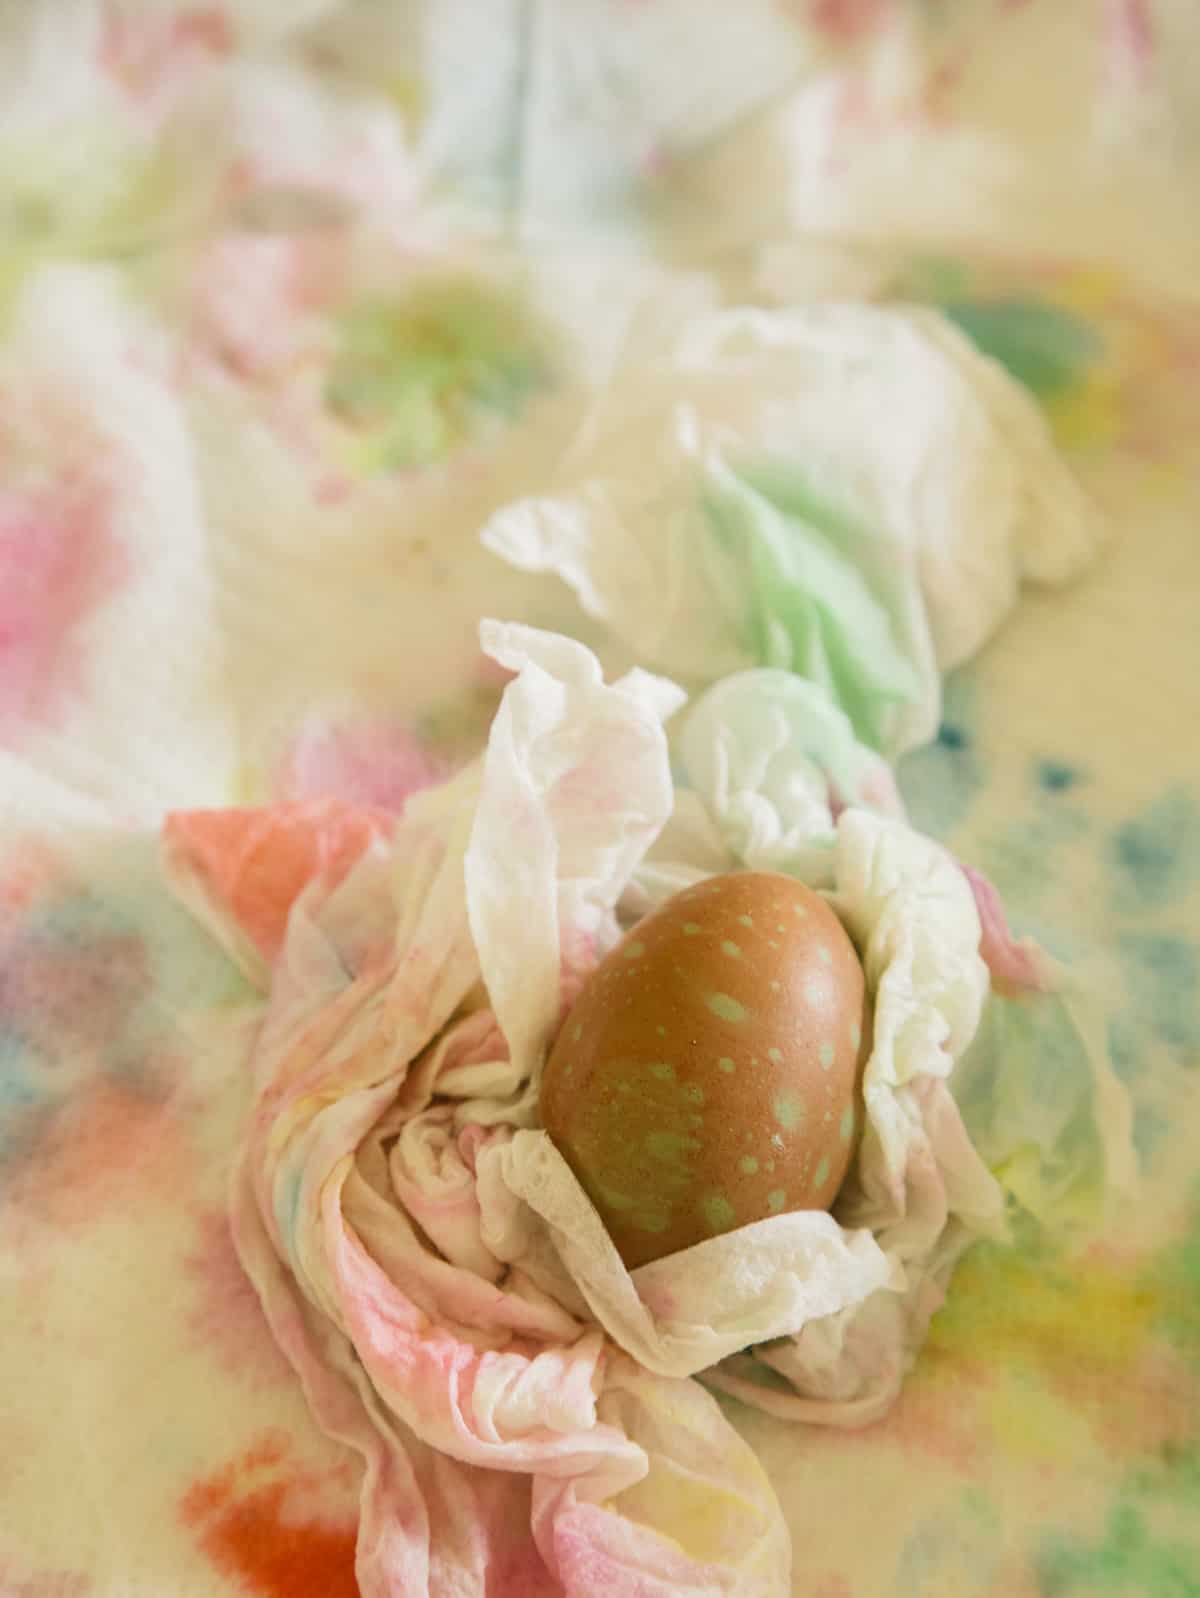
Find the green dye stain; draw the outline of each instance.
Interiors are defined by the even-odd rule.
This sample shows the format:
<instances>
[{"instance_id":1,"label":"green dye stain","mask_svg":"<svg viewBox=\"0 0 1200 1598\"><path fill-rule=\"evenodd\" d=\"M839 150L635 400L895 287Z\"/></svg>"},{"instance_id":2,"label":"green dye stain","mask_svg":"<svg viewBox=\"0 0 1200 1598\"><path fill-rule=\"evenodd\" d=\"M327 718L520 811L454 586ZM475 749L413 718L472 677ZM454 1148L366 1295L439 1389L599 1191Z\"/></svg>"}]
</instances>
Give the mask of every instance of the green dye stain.
<instances>
[{"instance_id":1,"label":"green dye stain","mask_svg":"<svg viewBox=\"0 0 1200 1598\"><path fill-rule=\"evenodd\" d=\"M723 1072L727 1074L733 1073L735 1069L735 1063L730 1057L721 1057L718 1061L718 1068Z\"/></svg>"},{"instance_id":2,"label":"green dye stain","mask_svg":"<svg viewBox=\"0 0 1200 1598\"><path fill-rule=\"evenodd\" d=\"M775 1118L781 1126L790 1131L794 1130L802 1124L805 1118L805 1107L800 1099L790 1094L782 1094L775 1099L773 1109Z\"/></svg>"},{"instance_id":3,"label":"green dye stain","mask_svg":"<svg viewBox=\"0 0 1200 1598\"><path fill-rule=\"evenodd\" d=\"M634 1213L632 1217L633 1223L639 1230L654 1234L660 1234L666 1230L670 1222L669 1213L665 1208L656 1208L649 1206L645 1206Z\"/></svg>"},{"instance_id":4,"label":"green dye stain","mask_svg":"<svg viewBox=\"0 0 1200 1598\"><path fill-rule=\"evenodd\" d=\"M683 925L683 931L686 936L695 936L700 934L702 929L700 925L694 922L688 922Z\"/></svg>"},{"instance_id":5,"label":"green dye stain","mask_svg":"<svg viewBox=\"0 0 1200 1598\"><path fill-rule=\"evenodd\" d=\"M712 1193L705 1196L702 1202L702 1210L707 1225L714 1234L729 1230L735 1224L736 1215L732 1205L723 1193Z\"/></svg>"},{"instance_id":6,"label":"green dye stain","mask_svg":"<svg viewBox=\"0 0 1200 1598\"><path fill-rule=\"evenodd\" d=\"M820 978L809 978L805 985L805 995L808 1002L814 1005L824 1004L826 993L825 984Z\"/></svg>"},{"instance_id":7,"label":"green dye stain","mask_svg":"<svg viewBox=\"0 0 1200 1598\"><path fill-rule=\"evenodd\" d=\"M851 1026L850 1034L852 1046L856 1051L860 1048L862 1041L862 1030L861 1023L855 1019Z\"/></svg>"},{"instance_id":8,"label":"green dye stain","mask_svg":"<svg viewBox=\"0 0 1200 1598\"><path fill-rule=\"evenodd\" d=\"M752 929L754 925L752 917L746 913L737 918L740 925Z\"/></svg>"},{"instance_id":9,"label":"green dye stain","mask_svg":"<svg viewBox=\"0 0 1200 1598\"><path fill-rule=\"evenodd\" d=\"M756 1157L752 1156L742 1156L739 1161L739 1168L745 1175L752 1175L756 1174L759 1168L759 1163Z\"/></svg>"},{"instance_id":10,"label":"green dye stain","mask_svg":"<svg viewBox=\"0 0 1200 1598\"><path fill-rule=\"evenodd\" d=\"M822 1070L829 1070L834 1062L835 1052L833 1043L826 1041L821 1044L819 1051L819 1060Z\"/></svg>"},{"instance_id":11,"label":"green dye stain","mask_svg":"<svg viewBox=\"0 0 1200 1598\"><path fill-rule=\"evenodd\" d=\"M1037 1568L1041 1592L1048 1598L1063 1598L1067 1595L1142 1594L1149 1598L1190 1598L1200 1591L1200 1558L1193 1546L1164 1538L1152 1529L1140 1508L1128 1503L1119 1503L1111 1510L1103 1539L1092 1544L1071 1534L1047 1537L1038 1553Z\"/></svg>"},{"instance_id":12,"label":"green dye stain","mask_svg":"<svg viewBox=\"0 0 1200 1598\"><path fill-rule=\"evenodd\" d=\"M675 1068L670 1062L657 1062L650 1065L649 1070L651 1075L656 1079L663 1082L674 1082L676 1077Z\"/></svg>"},{"instance_id":13,"label":"green dye stain","mask_svg":"<svg viewBox=\"0 0 1200 1598\"><path fill-rule=\"evenodd\" d=\"M360 303L337 323L338 344L323 394L329 410L358 434L367 470L393 470L436 461L498 419L512 418L551 379L548 336L512 297L468 278L419 285L400 297Z\"/></svg>"},{"instance_id":14,"label":"green dye stain","mask_svg":"<svg viewBox=\"0 0 1200 1598\"><path fill-rule=\"evenodd\" d=\"M666 1035L666 1028L662 1025L658 1025L656 1028L656 1034L661 1037Z\"/></svg>"},{"instance_id":15,"label":"green dye stain","mask_svg":"<svg viewBox=\"0 0 1200 1598\"><path fill-rule=\"evenodd\" d=\"M745 1020L748 1013L745 1006L729 995L722 992L715 992L706 998L707 1007L720 1018L730 1022L737 1023Z\"/></svg>"},{"instance_id":16,"label":"green dye stain","mask_svg":"<svg viewBox=\"0 0 1200 1598\"><path fill-rule=\"evenodd\" d=\"M776 1047L772 1047L767 1050L768 1057L773 1063L778 1064L782 1063L783 1057L782 1052Z\"/></svg>"},{"instance_id":17,"label":"green dye stain","mask_svg":"<svg viewBox=\"0 0 1200 1598\"><path fill-rule=\"evenodd\" d=\"M767 1196L767 1204L771 1213L778 1213L783 1210L786 1200L786 1191L781 1188L771 1189Z\"/></svg>"},{"instance_id":18,"label":"green dye stain","mask_svg":"<svg viewBox=\"0 0 1200 1598\"><path fill-rule=\"evenodd\" d=\"M827 946L822 945L817 948L816 954L819 961L824 964L828 965L832 965L832 954Z\"/></svg>"},{"instance_id":19,"label":"green dye stain","mask_svg":"<svg viewBox=\"0 0 1200 1598\"><path fill-rule=\"evenodd\" d=\"M577 1023L574 1027L572 1036L574 1041L577 1042L581 1041L583 1030L581 1024Z\"/></svg>"},{"instance_id":20,"label":"green dye stain","mask_svg":"<svg viewBox=\"0 0 1200 1598\"><path fill-rule=\"evenodd\" d=\"M686 1155L697 1152L701 1146L700 1142L693 1137L679 1133L659 1130L647 1133L644 1140L645 1151L654 1159L673 1163L682 1160Z\"/></svg>"},{"instance_id":21,"label":"green dye stain","mask_svg":"<svg viewBox=\"0 0 1200 1598\"><path fill-rule=\"evenodd\" d=\"M739 945L731 940L726 939L722 941L721 948L726 955L735 958L741 958L742 951Z\"/></svg>"},{"instance_id":22,"label":"green dye stain","mask_svg":"<svg viewBox=\"0 0 1200 1598\"><path fill-rule=\"evenodd\" d=\"M1080 380L1104 355L1104 339L1093 323L1063 307L1043 300L1015 298L949 299L942 302L941 309L983 352L1003 364L1011 374L1041 399L1056 395Z\"/></svg>"},{"instance_id":23,"label":"green dye stain","mask_svg":"<svg viewBox=\"0 0 1200 1598\"><path fill-rule=\"evenodd\" d=\"M697 1106L702 1106L705 1101L705 1091L699 1084L692 1083L685 1086L682 1091L684 1099L688 1102Z\"/></svg>"},{"instance_id":24,"label":"green dye stain","mask_svg":"<svg viewBox=\"0 0 1200 1598\"><path fill-rule=\"evenodd\" d=\"M815 1173L814 1180L814 1186L819 1190L829 1178L831 1166L828 1156L822 1156Z\"/></svg>"},{"instance_id":25,"label":"green dye stain","mask_svg":"<svg viewBox=\"0 0 1200 1598\"><path fill-rule=\"evenodd\" d=\"M598 1191L605 1202L612 1210L622 1214L631 1212L635 1207L636 1201L630 1196L607 1185L598 1185Z\"/></svg>"},{"instance_id":26,"label":"green dye stain","mask_svg":"<svg viewBox=\"0 0 1200 1598\"><path fill-rule=\"evenodd\" d=\"M623 953L623 957L628 960L634 960L641 957L645 952L645 947L644 943L638 940L633 940L625 945Z\"/></svg>"},{"instance_id":27,"label":"green dye stain","mask_svg":"<svg viewBox=\"0 0 1200 1598\"><path fill-rule=\"evenodd\" d=\"M809 915L807 907L797 902L793 902L792 907L793 913L799 918L805 918Z\"/></svg>"},{"instance_id":28,"label":"green dye stain","mask_svg":"<svg viewBox=\"0 0 1200 1598\"><path fill-rule=\"evenodd\" d=\"M855 1123L855 1112L852 1105L848 1105L841 1116L839 1131L842 1141L849 1142L853 1134Z\"/></svg>"}]
</instances>

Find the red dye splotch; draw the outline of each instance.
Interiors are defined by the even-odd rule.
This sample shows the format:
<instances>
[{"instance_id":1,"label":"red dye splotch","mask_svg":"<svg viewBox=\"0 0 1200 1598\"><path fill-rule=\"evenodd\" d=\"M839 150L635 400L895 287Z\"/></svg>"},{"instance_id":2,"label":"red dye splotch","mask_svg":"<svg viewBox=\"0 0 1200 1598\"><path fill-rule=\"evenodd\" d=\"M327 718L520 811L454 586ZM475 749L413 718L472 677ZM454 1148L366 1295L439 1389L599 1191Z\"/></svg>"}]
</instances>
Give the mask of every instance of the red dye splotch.
<instances>
[{"instance_id":1,"label":"red dye splotch","mask_svg":"<svg viewBox=\"0 0 1200 1598\"><path fill-rule=\"evenodd\" d=\"M260 1385L265 1381L281 1383L293 1381L292 1369L273 1339L256 1293L237 1256L227 1215L221 1212L207 1212L199 1217L197 1243L183 1260L193 1293L188 1325L193 1338L230 1374Z\"/></svg>"},{"instance_id":2,"label":"red dye splotch","mask_svg":"<svg viewBox=\"0 0 1200 1598\"><path fill-rule=\"evenodd\" d=\"M53 719L82 685L81 630L92 614L126 579L129 561L110 528L106 495L69 485L37 498L0 491L0 740L10 742L22 726Z\"/></svg>"},{"instance_id":3,"label":"red dye splotch","mask_svg":"<svg viewBox=\"0 0 1200 1598\"><path fill-rule=\"evenodd\" d=\"M178 812L168 817L164 831L166 845L177 866L196 876L215 903L225 907L267 960L272 962L282 945L292 904L310 882L320 879L330 890L340 883L373 840L390 833L395 819L393 814L326 800L242 810Z\"/></svg>"},{"instance_id":4,"label":"red dye splotch","mask_svg":"<svg viewBox=\"0 0 1200 1598\"><path fill-rule=\"evenodd\" d=\"M271 1433L218 1472L193 1484L181 1502L181 1517L215 1567L256 1598L358 1598L359 1590L355 1574L356 1520L345 1510L347 1487L342 1470L323 1473L304 1467L291 1456L288 1438Z\"/></svg>"},{"instance_id":5,"label":"red dye splotch","mask_svg":"<svg viewBox=\"0 0 1200 1598\"><path fill-rule=\"evenodd\" d=\"M401 812L409 796L442 780L446 774L444 764L401 723L358 720L338 723L311 719L302 729L284 763L279 780L281 796L290 801L332 797L356 805Z\"/></svg>"}]
</instances>

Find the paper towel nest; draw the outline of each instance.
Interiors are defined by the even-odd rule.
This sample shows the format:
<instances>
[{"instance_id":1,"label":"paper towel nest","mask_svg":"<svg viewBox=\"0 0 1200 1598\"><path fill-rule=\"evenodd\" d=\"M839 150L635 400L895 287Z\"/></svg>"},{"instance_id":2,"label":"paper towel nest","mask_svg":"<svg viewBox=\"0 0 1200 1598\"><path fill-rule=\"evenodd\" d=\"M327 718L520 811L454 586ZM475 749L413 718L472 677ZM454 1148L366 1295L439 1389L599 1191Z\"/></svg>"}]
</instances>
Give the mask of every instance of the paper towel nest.
<instances>
[{"instance_id":1,"label":"paper towel nest","mask_svg":"<svg viewBox=\"0 0 1200 1598\"><path fill-rule=\"evenodd\" d=\"M470 1517L475 1466L523 1477L519 1508L557 1592L785 1594L789 1587L788 1535L766 1478L697 1376L778 1414L851 1426L881 1415L891 1403L963 1245L1002 1224L1003 1192L971 1145L948 1083L976 1030L989 985L972 885L945 851L905 826L875 758L816 686L757 671L719 685L683 718L675 752L685 790L674 791L665 723L684 703L675 685L637 670L607 686L595 657L578 642L515 625L483 624L483 648L517 676L506 689L484 757L444 787L417 796L394 831L370 816L351 829L326 809L308 820L338 836L299 872L273 868L272 847L293 855L306 818L264 811L240 843L205 815L176 816L167 827L167 864L180 890L226 925L233 951L273 960L269 1005L253 1055L255 1103L234 1193L235 1238L277 1338L297 1367L319 1420L368 1459L358 1569L364 1592L440 1593L429 1562L493 1559L495 1531L476 1515L471 1554L445 1528ZM741 863L795 870L826 890L860 948L875 1004L864 1139L836 1210L775 1216L628 1273L581 1188L536 1121L537 1083L546 1050L579 983L631 918L683 882ZM292 894L311 871L287 918L263 916L262 892Z\"/></svg>"}]
</instances>

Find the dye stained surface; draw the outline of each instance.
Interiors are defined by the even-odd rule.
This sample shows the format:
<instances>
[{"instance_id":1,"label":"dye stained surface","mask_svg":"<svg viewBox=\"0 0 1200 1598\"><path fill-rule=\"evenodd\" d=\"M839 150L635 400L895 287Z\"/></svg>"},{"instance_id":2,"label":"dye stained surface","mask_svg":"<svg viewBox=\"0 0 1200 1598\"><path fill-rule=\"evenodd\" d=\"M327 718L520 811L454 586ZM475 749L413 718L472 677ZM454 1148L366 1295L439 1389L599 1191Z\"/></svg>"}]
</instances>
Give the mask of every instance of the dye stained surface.
<instances>
[{"instance_id":1,"label":"dye stained surface","mask_svg":"<svg viewBox=\"0 0 1200 1598\"><path fill-rule=\"evenodd\" d=\"M151 841L63 847L64 828L147 817L146 771L174 773L198 703L159 623L176 624L208 695L239 727L237 769L177 777L175 803L334 799L391 814L478 749L500 685L481 678L471 622L484 607L588 632L574 609L514 585L475 549L500 458L557 383L564 354L532 284L478 273L415 229L366 294L337 207L406 217L414 168L402 131L429 110L458 180L511 221L540 200L603 227L665 226L689 146L736 110L721 85L749 81L729 59L686 114L712 125L664 128L676 99L621 77L620 111L517 107L525 73L443 84L408 62L349 60L383 95L382 121L341 121L326 101L296 140L249 132L192 191L170 121L253 36L235 5L204 5L159 24L106 16L98 38L62 34L42 68L121 101L120 128L88 124L97 178L30 138L0 145L6 250L0 264L0 344L6 350L17 297L48 265L91 260L113 269L156 331L128 359L163 378L162 403L127 420L147 445L134 483L25 470L24 389L6 382L0 421L0 758L0 862L0 1590L6 1598L121 1598L133 1588L190 1598L353 1595L358 1466L317 1432L238 1263L224 1217L230 1165L248 1095L235 1067L245 988L162 891ZM1019 929L1033 929L1102 995L1110 1052L1132 1099L1142 1186L1095 1236L978 1253L965 1263L894 1413L867 1432L799 1432L729 1406L767 1466L794 1533L798 1592L821 1598L1063 1598L1200 1592L1200 1193L1194 1184L1200 1053L1196 627L1200 337L1193 316L1168 311L1111 266L1048 264L1040 224L1023 263L1019 220L999 264L941 248L887 262L888 290L943 309L963 333L1032 390L1118 537L1085 590L1030 596L988 656L949 679L937 737L901 773L914 818L995 880ZM1033 97L1048 117L1105 114L1105 168L1118 172L1147 110L1177 123L1176 153L1190 162L1195 138L1186 7L1111 4L1037 32L1048 0L927 8L928 77L893 89L890 72L843 80L814 111L812 167L851 206L850 146L955 127L976 83L991 127ZM171 396L189 408L183 481L196 471L221 626L209 653L195 643L202 582L159 583L155 558L176 548L188 496L156 497ZM889 0L815 0L771 9L836 52L867 51L901 16ZM116 604L139 583L149 646L123 678L169 708L147 748L144 707L104 673ZM135 246L161 233L187 252L188 220L214 197L244 211L176 280ZM322 209L322 227L247 236L307 190ZM489 1598L528 1598L536 1568L517 1550ZM660 23L666 0L623 11L623 40ZM113 514L150 503L147 538L127 544ZM773 33L754 70L790 72L785 40ZM560 282L562 301L583 291L597 342L606 295ZM86 729L104 714L125 736L96 754ZM1114 225L1149 253L1156 235L1116 208ZM53 776L18 764L34 743L55 755ZM753 187L724 178L716 221ZM731 1026L742 1002L731 984L713 1014ZM281 928L266 914L255 928L269 959ZM300 827L288 881L313 865ZM744 1062L720 1051L712 1069L736 1082ZM298 103L283 91L260 102L284 120ZM678 75L681 49L644 51ZM800 1103L782 1099L780 1125L801 1121ZM1104 82L1073 93L1099 60ZM318 50L291 63L316 74Z\"/></svg>"}]
</instances>

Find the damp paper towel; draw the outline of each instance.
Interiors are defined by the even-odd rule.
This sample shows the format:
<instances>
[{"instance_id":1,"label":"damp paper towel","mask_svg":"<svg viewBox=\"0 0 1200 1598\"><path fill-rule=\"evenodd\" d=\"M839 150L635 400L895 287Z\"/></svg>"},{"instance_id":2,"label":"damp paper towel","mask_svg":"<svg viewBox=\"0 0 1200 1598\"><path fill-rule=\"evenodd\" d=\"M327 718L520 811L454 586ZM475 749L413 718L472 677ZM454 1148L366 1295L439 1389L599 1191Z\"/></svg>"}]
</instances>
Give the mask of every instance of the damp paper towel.
<instances>
[{"instance_id":1,"label":"damp paper towel","mask_svg":"<svg viewBox=\"0 0 1200 1598\"><path fill-rule=\"evenodd\" d=\"M177 888L269 989L253 1056L254 1104L237 1168L232 1210L238 1252L319 1422L364 1457L357 1577L366 1597L482 1592L497 1560L512 1561L512 1524L527 1524L528 1592L571 1595L788 1594L791 1562L788 1533L768 1479L709 1389L720 1388L781 1415L852 1426L882 1414L896 1393L961 1248L977 1235L1004 1231L1005 1191L968 1136L950 1082L992 1003L973 886L949 854L905 825L891 786L822 686L755 669L718 684L689 709L675 684L637 669L611 683L580 642L522 626L484 622L481 645L512 673L483 756L444 786L414 798L400 822L330 804L173 816L164 834L167 869ZM537 1126L535 1093L547 1045L581 981L634 917L678 884L741 863L790 868L829 894L860 946L875 1003L873 1044L865 1076L866 1134L836 1212L778 1215L628 1273L569 1169ZM1078 1103L1100 1116L1099 1068L1081 1057ZM1000 1069L990 1122L998 1158L1006 1113ZM744 747L754 726L775 727L767 760ZM1086 1157L1102 1161L1106 1140L1098 1133Z\"/></svg>"}]
</instances>

